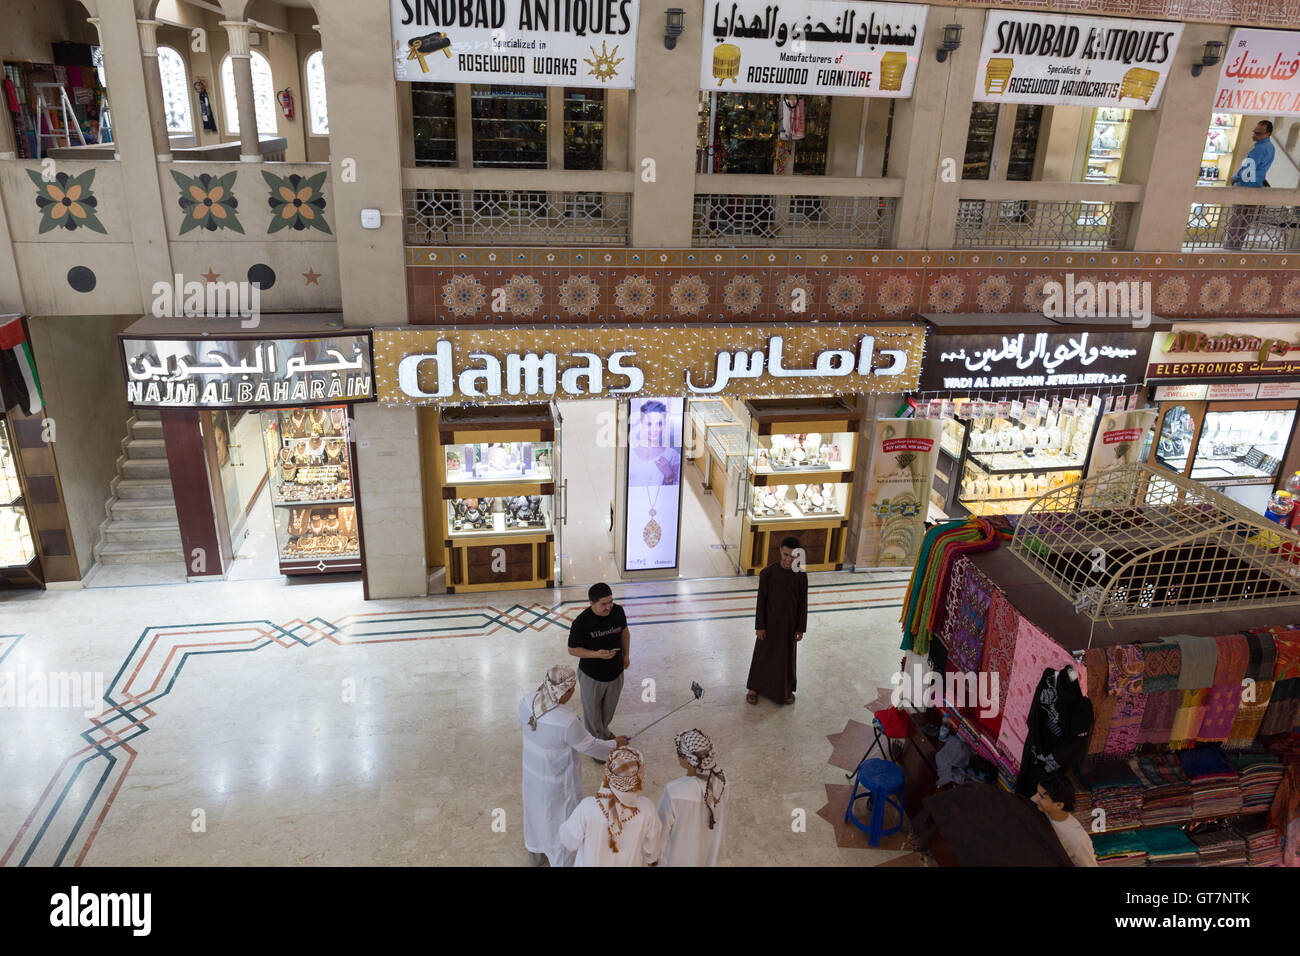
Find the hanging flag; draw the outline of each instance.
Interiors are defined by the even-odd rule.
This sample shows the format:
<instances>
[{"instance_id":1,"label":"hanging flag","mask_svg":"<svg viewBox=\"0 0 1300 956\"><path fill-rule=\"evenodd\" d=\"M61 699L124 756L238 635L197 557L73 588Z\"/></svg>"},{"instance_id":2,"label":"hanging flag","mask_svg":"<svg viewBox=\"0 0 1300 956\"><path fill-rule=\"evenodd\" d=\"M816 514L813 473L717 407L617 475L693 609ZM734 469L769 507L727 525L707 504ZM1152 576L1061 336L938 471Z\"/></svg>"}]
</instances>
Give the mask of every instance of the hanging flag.
<instances>
[{"instance_id":1,"label":"hanging flag","mask_svg":"<svg viewBox=\"0 0 1300 956\"><path fill-rule=\"evenodd\" d=\"M0 374L6 408L16 403L27 416L43 409L43 400L38 377L29 342L27 341L21 317L15 317L7 322L0 321Z\"/></svg>"}]
</instances>

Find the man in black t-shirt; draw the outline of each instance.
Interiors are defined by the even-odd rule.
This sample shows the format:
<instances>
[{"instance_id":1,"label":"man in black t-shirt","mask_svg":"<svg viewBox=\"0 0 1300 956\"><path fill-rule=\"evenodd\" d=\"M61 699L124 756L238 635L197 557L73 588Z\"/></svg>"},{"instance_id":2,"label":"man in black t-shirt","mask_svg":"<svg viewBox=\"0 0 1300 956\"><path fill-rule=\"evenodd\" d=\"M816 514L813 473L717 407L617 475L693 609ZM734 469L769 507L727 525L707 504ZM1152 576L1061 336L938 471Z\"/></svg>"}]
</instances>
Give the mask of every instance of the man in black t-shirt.
<instances>
[{"instance_id":1,"label":"man in black t-shirt","mask_svg":"<svg viewBox=\"0 0 1300 956\"><path fill-rule=\"evenodd\" d=\"M616 737L609 728L623 687L624 673L630 663L629 649L630 635L624 610L614 603L611 587L603 582L594 584L588 590L590 607L582 612L572 624L568 641L569 654L580 659L579 674L584 721L587 731L597 739L610 740Z\"/></svg>"}]
</instances>

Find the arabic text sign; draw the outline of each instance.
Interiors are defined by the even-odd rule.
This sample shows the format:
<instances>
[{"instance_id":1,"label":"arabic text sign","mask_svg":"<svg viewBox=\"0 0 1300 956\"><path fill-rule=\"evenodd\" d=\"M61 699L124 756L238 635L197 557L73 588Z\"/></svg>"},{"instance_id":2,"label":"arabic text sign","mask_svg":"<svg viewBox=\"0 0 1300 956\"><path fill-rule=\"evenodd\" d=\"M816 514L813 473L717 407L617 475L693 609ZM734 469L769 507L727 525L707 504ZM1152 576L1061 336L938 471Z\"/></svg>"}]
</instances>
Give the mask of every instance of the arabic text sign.
<instances>
[{"instance_id":1,"label":"arabic text sign","mask_svg":"<svg viewBox=\"0 0 1300 956\"><path fill-rule=\"evenodd\" d=\"M974 93L974 101L1156 109L1183 29L1181 24L1114 18L1095 18L989 10Z\"/></svg>"},{"instance_id":2,"label":"arabic text sign","mask_svg":"<svg viewBox=\"0 0 1300 956\"><path fill-rule=\"evenodd\" d=\"M1151 332L1103 332L1083 331L939 336L932 340L919 387L925 391L980 390L1015 388L1063 388L1092 385L1123 385L1141 383Z\"/></svg>"},{"instance_id":3,"label":"arabic text sign","mask_svg":"<svg viewBox=\"0 0 1300 956\"><path fill-rule=\"evenodd\" d=\"M512 84L633 89L639 3L633 0L391 0L395 76L400 81Z\"/></svg>"},{"instance_id":4,"label":"arabic text sign","mask_svg":"<svg viewBox=\"0 0 1300 956\"><path fill-rule=\"evenodd\" d=\"M1252 29L1237 29L1233 33L1224 56L1214 103L1215 111L1270 115L1300 115L1300 33Z\"/></svg>"},{"instance_id":5,"label":"arabic text sign","mask_svg":"<svg viewBox=\"0 0 1300 956\"><path fill-rule=\"evenodd\" d=\"M1140 462L1146 437L1155 424L1158 412L1156 407L1138 410L1117 411L1103 415L1100 425L1095 436L1088 466L1089 477L1111 468Z\"/></svg>"},{"instance_id":6,"label":"arabic text sign","mask_svg":"<svg viewBox=\"0 0 1300 956\"><path fill-rule=\"evenodd\" d=\"M365 401L374 399L369 335L343 335L311 339L237 339L233 340L185 339L122 339L122 345L129 403L139 406L220 408L239 407L270 407Z\"/></svg>"},{"instance_id":7,"label":"arabic text sign","mask_svg":"<svg viewBox=\"0 0 1300 956\"><path fill-rule=\"evenodd\" d=\"M719 395L743 397L772 397L907 392L916 388L924 334L920 326L870 326L821 324L802 326L695 326L652 329L634 328L438 329L376 330L376 381L381 403L393 405L514 402L544 398L580 399L613 397Z\"/></svg>"},{"instance_id":8,"label":"arabic text sign","mask_svg":"<svg viewBox=\"0 0 1300 956\"><path fill-rule=\"evenodd\" d=\"M1245 323L1179 323L1172 331L1155 334L1147 371L1147 380L1237 378L1244 376L1300 376L1300 325L1282 322Z\"/></svg>"},{"instance_id":9,"label":"arabic text sign","mask_svg":"<svg viewBox=\"0 0 1300 956\"><path fill-rule=\"evenodd\" d=\"M846 2L839 0L793 0L775 4L767 0L709 0L704 7L701 89L716 92L754 92L910 98L923 42L928 6L909 4Z\"/></svg>"}]
</instances>

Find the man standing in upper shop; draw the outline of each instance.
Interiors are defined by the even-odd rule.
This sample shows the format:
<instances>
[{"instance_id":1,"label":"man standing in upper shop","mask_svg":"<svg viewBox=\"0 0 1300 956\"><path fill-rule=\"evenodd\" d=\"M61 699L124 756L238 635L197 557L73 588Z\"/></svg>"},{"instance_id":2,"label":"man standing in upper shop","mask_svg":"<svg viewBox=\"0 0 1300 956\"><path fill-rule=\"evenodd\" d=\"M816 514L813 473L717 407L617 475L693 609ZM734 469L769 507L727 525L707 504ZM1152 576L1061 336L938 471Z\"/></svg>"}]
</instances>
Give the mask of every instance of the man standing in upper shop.
<instances>
[{"instance_id":1,"label":"man standing in upper shop","mask_svg":"<svg viewBox=\"0 0 1300 956\"><path fill-rule=\"evenodd\" d=\"M1274 160L1275 148L1271 140L1273 125L1270 120L1261 120L1255 125L1252 135L1254 145L1231 181L1233 186L1262 187L1266 185L1266 175ZM1240 250L1250 226L1257 214L1259 206L1232 205L1222 248L1234 250Z\"/></svg>"},{"instance_id":2,"label":"man standing in upper shop","mask_svg":"<svg viewBox=\"0 0 1300 956\"><path fill-rule=\"evenodd\" d=\"M624 682L624 672L630 664L630 634L624 610L614 602L611 589L607 583L597 582L588 589L589 605L572 623L568 641L569 654L580 659L579 672L584 724L589 734L600 740L615 739L608 725L613 718Z\"/></svg>"},{"instance_id":3,"label":"man standing in upper shop","mask_svg":"<svg viewBox=\"0 0 1300 956\"><path fill-rule=\"evenodd\" d=\"M807 617L807 575L802 569L802 553L799 540L791 535L782 540L779 560L763 569L759 576L755 619L756 641L747 682L747 703L756 704L759 693L779 703L794 704L796 684L796 646L805 636ZM795 568L797 556L801 567Z\"/></svg>"},{"instance_id":4,"label":"man standing in upper shop","mask_svg":"<svg viewBox=\"0 0 1300 956\"><path fill-rule=\"evenodd\" d=\"M572 866L574 854L561 845L560 827L582 799L582 774L577 752L605 761L614 749L627 743L625 736L612 741L597 740L583 731L576 714L564 705L571 699L577 684L577 675L570 666L556 665L548 670L546 677L536 692L525 695L519 703L518 718L523 728L523 815L524 841L534 867L547 860L554 866Z\"/></svg>"}]
</instances>

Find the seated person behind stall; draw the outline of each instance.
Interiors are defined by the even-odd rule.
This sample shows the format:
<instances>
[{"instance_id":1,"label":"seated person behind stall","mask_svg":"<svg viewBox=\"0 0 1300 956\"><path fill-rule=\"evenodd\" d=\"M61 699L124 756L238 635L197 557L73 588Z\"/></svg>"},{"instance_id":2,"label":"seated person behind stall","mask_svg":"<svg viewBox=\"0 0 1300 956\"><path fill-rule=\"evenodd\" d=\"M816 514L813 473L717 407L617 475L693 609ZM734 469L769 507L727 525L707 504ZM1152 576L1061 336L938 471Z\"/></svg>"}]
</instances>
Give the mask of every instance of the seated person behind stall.
<instances>
[{"instance_id":1,"label":"seated person behind stall","mask_svg":"<svg viewBox=\"0 0 1300 956\"><path fill-rule=\"evenodd\" d=\"M1098 867L1090 837L1078 820L1069 812L1074 807L1074 788L1063 774L1054 774L1042 779L1037 786L1037 791L1032 800L1047 817L1059 841L1076 867Z\"/></svg>"}]
</instances>

